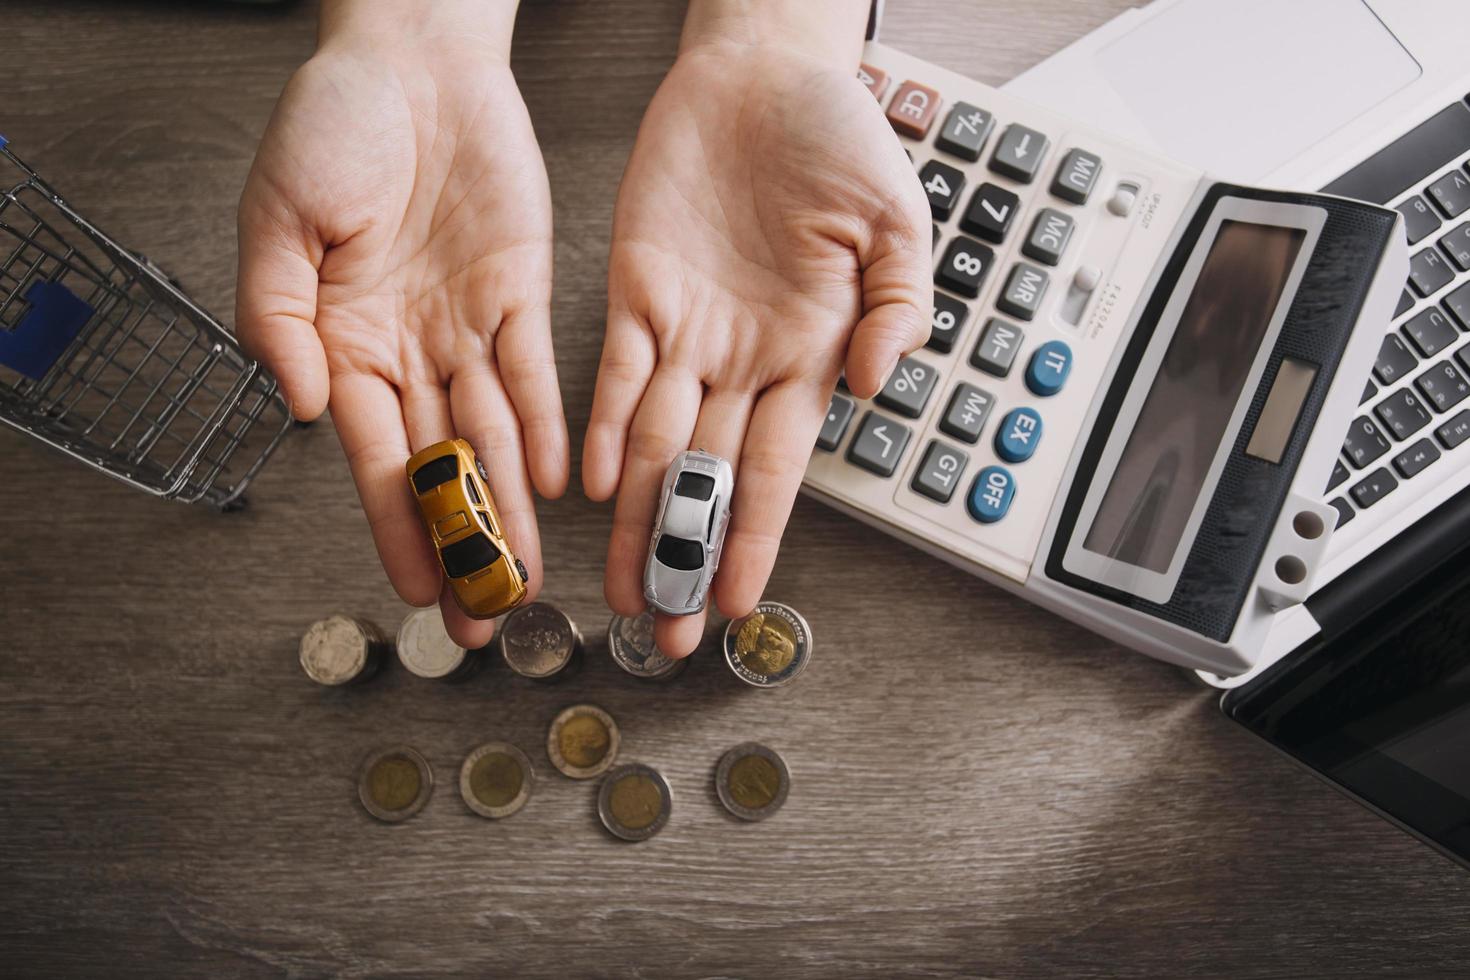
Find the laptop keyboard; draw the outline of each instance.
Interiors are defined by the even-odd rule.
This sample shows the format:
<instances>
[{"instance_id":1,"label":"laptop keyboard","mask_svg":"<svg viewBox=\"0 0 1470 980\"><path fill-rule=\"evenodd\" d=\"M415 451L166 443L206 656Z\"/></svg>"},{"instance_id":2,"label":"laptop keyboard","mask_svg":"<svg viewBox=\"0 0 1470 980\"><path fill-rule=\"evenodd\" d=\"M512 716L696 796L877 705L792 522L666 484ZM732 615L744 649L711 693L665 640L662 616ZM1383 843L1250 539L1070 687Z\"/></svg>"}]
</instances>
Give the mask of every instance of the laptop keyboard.
<instances>
[{"instance_id":1,"label":"laptop keyboard","mask_svg":"<svg viewBox=\"0 0 1470 980\"><path fill-rule=\"evenodd\" d=\"M1470 437L1470 261L1470 107L1455 102L1329 186L1324 190L1388 204L1402 212L1411 249L1410 272L1363 397L1360 416L1354 421L1327 488L1341 527L1354 519L1384 520L1426 489L1465 467L1470 449L1461 449Z\"/></svg>"}]
</instances>

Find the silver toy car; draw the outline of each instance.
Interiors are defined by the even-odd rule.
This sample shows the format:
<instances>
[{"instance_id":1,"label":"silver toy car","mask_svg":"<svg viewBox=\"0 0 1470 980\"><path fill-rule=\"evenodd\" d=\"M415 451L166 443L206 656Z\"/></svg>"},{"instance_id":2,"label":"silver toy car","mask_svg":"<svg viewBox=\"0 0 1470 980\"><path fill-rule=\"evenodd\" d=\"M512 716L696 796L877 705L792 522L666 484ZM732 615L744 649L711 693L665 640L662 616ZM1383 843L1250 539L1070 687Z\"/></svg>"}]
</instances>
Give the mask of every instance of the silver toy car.
<instances>
[{"instance_id":1,"label":"silver toy car","mask_svg":"<svg viewBox=\"0 0 1470 980\"><path fill-rule=\"evenodd\" d=\"M730 501L733 490L733 469L725 459L698 449L677 454L665 474L645 574L644 595L651 609L673 616L694 615L705 608L713 575L717 569L730 514Z\"/></svg>"}]
</instances>

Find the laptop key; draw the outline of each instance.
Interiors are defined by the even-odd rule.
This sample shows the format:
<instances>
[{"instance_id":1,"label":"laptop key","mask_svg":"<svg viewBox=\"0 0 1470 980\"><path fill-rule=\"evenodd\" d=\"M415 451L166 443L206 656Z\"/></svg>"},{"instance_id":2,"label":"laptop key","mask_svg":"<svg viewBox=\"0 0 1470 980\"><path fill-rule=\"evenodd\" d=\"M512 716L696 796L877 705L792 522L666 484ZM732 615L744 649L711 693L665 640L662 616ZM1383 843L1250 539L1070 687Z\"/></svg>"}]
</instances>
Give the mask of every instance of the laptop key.
<instances>
[{"instance_id":1,"label":"laptop key","mask_svg":"<svg viewBox=\"0 0 1470 980\"><path fill-rule=\"evenodd\" d=\"M1042 208L1037 213L1028 236L1022 245L1022 254L1050 266L1058 266L1076 225L1070 216L1053 208Z\"/></svg>"},{"instance_id":2,"label":"laptop key","mask_svg":"<svg viewBox=\"0 0 1470 980\"><path fill-rule=\"evenodd\" d=\"M1458 336L1456 329L1436 307L1431 307L1413 316L1403 324L1403 329L1422 357L1431 357L1455 342Z\"/></svg>"},{"instance_id":3,"label":"laptop key","mask_svg":"<svg viewBox=\"0 0 1470 980\"><path fill-rule=\"evenodd\" d=\"M1452 362L1446 361L1436 364L1415 379L1415 384L1424 399L1433 405L1436 411L1446 411L1458 404L1470 395L1470 383Z\"/></svg>"},{"instance_id":4,"label":"laptop key","mask_svg":"<svg viewBox=\"0 0 1470 980\"><path fill-rule=\"evenodd\" d=\"M986 182L978 186L960 222L962 230L995 244L1001 244L1019 209L1019 197L1012 192L992 183Z\"/></svg>"},{"instance_id":5,"label":"laptop key","mask_svg":"<svg viewBox=\"0 0 1470 980\"><path fill-rule=\"evenodd\" d=\"M1382 341L1379 354L1373 370L1380 383L1390 385L1398 380L1417 365L1417 360L1404 341L1397 333L1390 333Z\"/></svg>"},{"instance_id":6,"label":"laptop key","mask_svg":"<svg viewBox=\"0 0 1470 980\"><path fill-rule=\"evenodd\" d=\"M1403 479L1411 479L1441 457L1441 453L1428 438L1418 441L1393 459L1393 465Z\"/></svg>"},{"instance_id":7,"label":"laptop key","mask_svg":"<svg viewBox=\"0 0 1470 980\"><path fill-rule=\"evenodd\" d=\"M1379 468L1351 488L1350 493L1354 501L1360 509L1367 509L1398 487L1398 482L1387 468Z\"/></svg>"},{"instance_id":8,"label":"laptop key","mask_svg":"<svg viewBox=\"0 0 1470 980\"><path fill-rule=\"evenodd\" d=\"M994 260L995 255L992 249L972 239L958 235L950 241L935 274L936 284L970 298L976 298Z\"/></svg>"},{"instance_id":9,"label":"laptop key","mask_svg":"<svg viewBox=\"0 0 1470 980\"><path fill-rule=\"evenodd\" d=\"M868 411L863 418L858 431L848 450L847 457L848 461L881 477L889 477L894 473L912 434L908 427L876 412Z\"/></svg>"},{"instance_id":10,"label":"laptop key","mask_svg":"<svg viewBox=\"0 0 1470 980\"><path fill-rule=\"evenodd\" d=\"M1343 447L1344 451L1355 468L1363 469L1388 451L1391 444L1371 418L1365 416L1357 418L1351 425Z\"/></svg>"},{"instance_id":11,"label":"laptop key","mask_svg":"<svg viewBox=\"0 0 1470 980\"><path fill-rule=\"evenodd\" d=\"M1024 334L1020 328L998 318L990 318L986 323L970 359L971 366L979 370L997 377L1007 377L1018 353Z\"/></svg>"},{"instance_id":12,"label":"laptop key","mask_svg":"<svg viewBox=\"0 0 1470 980\"><path fill-rule=\"evenodd\" d=\"M1068 202L1079 205L1086 203L1096 183L1102 168L1102 161L1097 155L1075 147L1064 155L1050 189L1052 194Z\"/></svg>"},{"instance_id":13,"label":"laptop key","mask_svg":"<svg viewBox=\"0 0 1470 980\"><path fill-rule=\"evenodd\" d=\"M995 400L993 395L973 385L962 382L957 385L939 422L939 429L945 433L972 445L978 442L986 421L993 407Z\"/></svg>"},{"instance_id":14,"label":"laptop key","mask_svg":"<svg viewBox=\"0 0 1470 980\"><path fill-rule=\"evenodd\" d=\"M1470 439L1470 409L1462 411L1435 430L1435 436L1443 447L1447 450L1453 450Z\"/></svg>"},{"instance_id":15,"label":"laptop key","mask_svg":"<svg viewBox=\"0 0 1470 980\"><path fill-rule=\"evenodd\" d=\"M919 177L925 191L931 210L932 217L937 221L946 221L952 213L965 183L965 174L958 169L936 160L930 160L923 165L919 172Z\"/></svg>"},{"instance_id":16,"label":"laptop key","mask_svg":"<svg viewBox=\"0 0 1470 980\"><path fill-rule=\"evenodd\" d=\"M1014 122L1006 128L988 165L992 171L1022 183L1032 183L1039 169L1049 146L1049 139L1040 132Z\"/></svg>"},{"instance_id":17,"label":"laptop key","mask_svg":"<svg viewBox=\"0 0 1470 980\"><path fill-rule=\"evenodd\" d=\"M968 462L968 455L937 440L931 440L914 475L911 485L914 491L940 503L948 503Z\"/></svg>"},{"instance_id":18,"label":"laptop key","mask_svg":"<svg viewBox=\"0 0 1470 980\"><path fill-rule=\"evenodd\" d=\"M1404 216L1406 234L1410 245L1416 244L1440 228L1442 221L1422 196L1415 195L1395 207Z\"/></svg>"},{"instance_id":19,"label":"laptop key","mask_svg":"<svg viewBox=\"0 0 1470 980\"><path fill-rule=\"evenodd\" d=\"M967 320L969 313L969 307L958 299L936 291L934 295L934 303L931 324L931 333L926 348L946 354L952 351Z\"/></svg>"},{"instance_id":20,"label":"laptop key","mask_svg":"<svg viewBox=\"0 0 1470 980\"><path fill-rule=\"evenodd\" d=\"M855 406L853 401L841 395L834 393L829 402L829 409L821 427L816 443L817 448L827 452L835 451L846 431L854 413Z\"/></svg>"},{"instance_id":21,"label":"laptop key","mask_svg":"<svg viewBox=\"0 0 1470 980\"><path fill-rule=\"evenodd\" d=\"M1412 287L1420 296L1428 297L1453 281L1454 273L1440 252L1433 248L1425 248L1411 257L1410 263L1409 282Z\"/></svg>"},{"instance_id":22,"label":"laptop key","mask_svg":"<svg viewBox=\"0 0 1470 980\"><path fill-rule=\"evenodd\" d=\"M965 102L956 102L950 111L935 141L935 148L971 162L978 161L984 146L993 128L994 118L991 113Z\"/></svg>"},{"instance_id":23,"label":"laptop key","mask_svg":"<svg viewBox=\"0 0 1470 980\"><path fill-rule=\"evenodd\" d=\"M1360 396L1360 406L1366 403L1370 400L1377 394L1379 390L1371 380L1365 382L1364 390Z\"/></svg>"},{"instance_id":24,"label":"laptop key","mask_svg":"<svg viewBox=\"0 0 1470 980\"><path fill-rule=\"evenodd\" d=\"M1470 149L1470 110L1462 100L1456 100L1323 188L1324 192L1384 204L1451 163Z\"/></svg>"},{"instance_id":25,"label":"laptop key","mask_svg":"<svg viewBox=\"0 0 1470 980\"><path fill-rule=\"evenodd\" d=\"M1461 330L1470 330L1470 281L1466 281L1446 295L1443 301L1444 307L1456 320Z\"/></svg>"},{"instance_id":26,"label":"laptop key","mask_svg":"<svg viewBox=\"0 0 1470 980\"><path fill-rule=\"evenodd\" d=\"M1429 196L1445 215L1451 218L1456 217L1470 209L1470 180L1465 173L1455 170L1430 184L1427 189Z\"/></svg>"},{"instance_id":27,"label":"laptop key","mask_svg":"<svg viewBox=\"0 0 1470 980\"><path fill-rule=\"evenodd\" d=\"M1329 500L1329 504L1338 512L1338 518L1335 527L1340 528L1351 520L1352 520L1355 514L1350 505L1341 497Z\"/></svg>"},{"instance_id":28,"label":"laptop key","mask_svg":"<svg viewBox=\"0 0 1470 980\"><path fill-rule=\"evenodd\" d=\"M1470 221L1458 226L1439 239L1439 245L1457 269L1462 272L1470 271Z\"/></svg>"},{"instance_id":29,"label":"laptop key","mask_svg":"<svg viewBox=\"0 0 1470 980\"><path fill-rule=\"evenodd\" d=\"M1326 488L1325 492L1331 492L1350 478L1350 472L1340 459L1335 460L1333 470Z\"/></svg>"},{"instance_id":30,"label":"laptop key","mask_svg":"<svg viewBox=\"0 0 1470 980\"><path fill-rule=\"evenodd\" d=\"M1412 293L1406 287L1402 292L1391 318L1396 319L1404 313L1411 309L1416 301Z\"/></svg>"},{"instance_id":31,"label":"laptop key","mask_svg":"<svg viewBox=\"0 0 1470 980\"><path fill-rule=\"evenodd\" d=\"M1377 405L1373 410L1379 419L1389 430L1397 441L1404 440L1432 421L1432 415L1424 406L1420 399L1410 390L1406 388L1394 392Z\"/></svg>"}]
</instances>

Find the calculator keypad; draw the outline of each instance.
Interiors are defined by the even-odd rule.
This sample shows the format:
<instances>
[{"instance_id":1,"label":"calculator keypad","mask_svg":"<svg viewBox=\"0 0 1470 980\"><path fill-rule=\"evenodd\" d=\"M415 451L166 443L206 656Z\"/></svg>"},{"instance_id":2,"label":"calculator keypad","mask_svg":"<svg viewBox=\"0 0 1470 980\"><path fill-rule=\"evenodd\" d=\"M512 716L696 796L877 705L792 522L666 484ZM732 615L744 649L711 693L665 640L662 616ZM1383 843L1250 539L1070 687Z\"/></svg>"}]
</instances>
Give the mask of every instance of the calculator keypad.
<instances>
[{"instance_id":1,"label":"calculator keypad","mask_svg":"<svg viewBox=\"0 0 1470 980\"><path fill-rule=\"evenodd\" d=\"M961 101L952 107L935 141L936 148L970 162L978 161L994 124L994 117L987 111Z\"/></svg>"},{"instance_id":2,"label":"calculator keypad","mask_svg":"<svg viewBox=\"0 0 1470 980\"><path fill-rule=\"evenodd\" d=\"M935 274L936 284L971 298L977 297L995 259L995 251L980 242L961 236L956 236L947 247Z\"/></svg>"},{"instance_id":3,"label":"calculator keypad","mask_svg":"<svg viewBox=\"0 0 1470 980\"><path fill-rule=\"evenodd\" d=\"M1044 134L1018 123L1013 123L1004 131L990 162L990 170L1024 184L1031 183L1035 178L1049 147L1049 140Z\"/></svg>"}]
</instances>

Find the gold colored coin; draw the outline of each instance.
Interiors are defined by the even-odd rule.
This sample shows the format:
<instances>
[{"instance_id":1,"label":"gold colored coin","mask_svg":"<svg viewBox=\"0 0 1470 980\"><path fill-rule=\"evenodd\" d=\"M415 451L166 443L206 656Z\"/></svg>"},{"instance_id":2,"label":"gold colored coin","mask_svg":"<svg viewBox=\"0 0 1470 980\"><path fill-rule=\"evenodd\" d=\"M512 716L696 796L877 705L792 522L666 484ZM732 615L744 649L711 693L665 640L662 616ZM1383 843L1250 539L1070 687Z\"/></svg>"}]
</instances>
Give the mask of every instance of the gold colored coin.
<instances>
[{"instance_id":1,"label":"gold colored coin","mask_svg":"<svg viewBox=\"0 0 1470 980\"><path fill-rule=\"evenodd\" d=\"M796 655L797 639L789 624L777 617L758 612L749 617L740 628L736 638L736 653L741 663L749 670L760 675L771 676L780 672L790 665Z\"/></svg>"},{"instance_id":2,"label":"gold colored coin","mask_svg":"<svg viewBox=\"0 0 1470 980\"><path fill-rule=\"evenodd\" d=\"M775 799L780 787L780 774L775 765L765 757L752 754L741 758L731 766L728 782L731 795L740 805L752 809L761 809L767 806Z\"/></svg>"},{"instance_id":3,"label":"gold colored coin","mask_svg":"<svg viewBox=\"0 0 1470 980\"><path fill-rule=\"evenodd\" d=\"M377 752L364 763L359 773L358 788L359 800L370 815L387 822L396 822L407 819L419 811L426 803L432 790L432 772L423 756L408 746L399 746Z\"/></svg>"},{"instance_id":4,"label":"gold colored coin","mask_svg":"<svg viewBox=\"0 0 1470 980\"><path fill-rule=\"evenodd\" d=\"M716 767L715 780L716 794L722 804L732 815L747 821L759 821L770 817L783 806L790 788L790 774L782 757L772 749L757 742L747 742L736 746L725 753Z\"/></svg>"},{"instance_id":5,"label":"gold colored coin","mask_svg":"<svg viewBox=\"0 0 1470 980\"><path fill-rule=\"evenodd\" d=\"M662 810L662 798L658 786L649 776L639 773L634 773L623 777L615 782L610 793L610 811L619 824L632 830L642 830L652 825Z\"/></svg>"},{"instance_id":6,"label":"gold colored coin","mask_svg":"<svg viewBox=\"0 0 1470 980\"><path fill-rule=\"evenodd\" d=\"M610 715L594 705L580 704L565 709L553 721L548 733L547 744L548 757L556 769L571 778L584 779L599 775L612 766L616 757L620 741L618 727Z\"/></svg>"},{"instance_id":7,"label":"gold colored coin","mask_svg":"<svg viewBox=\"0 0 1470 980\"><path fill-rule=\"evenodd\" d=\"M475 798L489 807L498 808L508 805L520 792L525 780L524 773L518 761L506 753L497 753L484 755L472 766L470 776L471 791Z\"/></svg>"}]
</instances>

